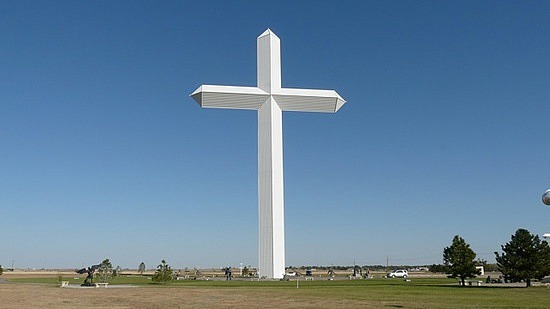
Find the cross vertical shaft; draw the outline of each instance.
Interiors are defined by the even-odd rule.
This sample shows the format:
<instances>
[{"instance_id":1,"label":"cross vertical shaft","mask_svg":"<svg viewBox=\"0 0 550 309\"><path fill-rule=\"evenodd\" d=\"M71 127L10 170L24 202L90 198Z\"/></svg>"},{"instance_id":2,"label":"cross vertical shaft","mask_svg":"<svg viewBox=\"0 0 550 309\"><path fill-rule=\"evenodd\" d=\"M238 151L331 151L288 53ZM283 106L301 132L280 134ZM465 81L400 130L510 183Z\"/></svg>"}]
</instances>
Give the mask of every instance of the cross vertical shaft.
<instances>
[{"instance_id":1,"label":"cross vertical shaft","mask_svg":"<svg viewBox=\"0 0 550 309\"><path fill-rule=\"evenodd\" d=\"M258 110L258 194L259 228L259 277L283 278L285 271L284 220L284 197L282 131L282 111L271 95ZM267 31L258 38L257 49L257 78L258 88L270 93L281 88L280 59L280 41L271 31Z\"/></svg>"}]
</instances>

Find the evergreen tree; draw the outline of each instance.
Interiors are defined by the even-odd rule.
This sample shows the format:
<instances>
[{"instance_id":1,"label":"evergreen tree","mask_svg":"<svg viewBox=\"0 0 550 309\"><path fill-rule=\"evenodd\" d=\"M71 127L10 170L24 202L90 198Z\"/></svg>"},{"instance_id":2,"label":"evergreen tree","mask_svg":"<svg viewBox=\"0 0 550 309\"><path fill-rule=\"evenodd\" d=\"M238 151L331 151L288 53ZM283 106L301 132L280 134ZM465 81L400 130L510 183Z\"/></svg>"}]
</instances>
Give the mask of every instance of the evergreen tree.
<instances>
[{"instance_id":1,"label":"evergreen tree","mask_svg":"<svg viewBox=\"0 0 550 309\"><path fill-rule=\"evenodd\" d=\"M97 276L100 280L102 282L106 282L110 279L113 274L113 268L111 263L109 259L104 259L101 263L97 271Z\"/></svg>"},{"instance_id":2,"label":"evergreen tree","mask_svg":"<svg viewBox=\"0 0 550 309\"><path fill-rule=\"evenodd\" d=\"M511 236L511 241L501 246L503 252L501 256L498 252L495 252L497 264L499 269L507 279L515 281L525 280L527 287L531 287L531 278L540 279L550 274L550 248L548 244L545 240L541 241L537 235L532 235L527 229L518 229L515 234Z\"/></svg>"},{"instance_id":3,"label":"evergreen tree","mask_svg":"<svg viewBox=\"0 0 550 309\"><path fill-rule=\"evenodd\" d=\"M453 278L460 278L463 287L464 286L466 278L475 278L479 273L475 266L476 266L475 258L476 254L465 241L465 240L457 235L454 238L451 246L444 248L443 255L444 264L448 267L448 271Z\"/></svg>"}]
</instances>

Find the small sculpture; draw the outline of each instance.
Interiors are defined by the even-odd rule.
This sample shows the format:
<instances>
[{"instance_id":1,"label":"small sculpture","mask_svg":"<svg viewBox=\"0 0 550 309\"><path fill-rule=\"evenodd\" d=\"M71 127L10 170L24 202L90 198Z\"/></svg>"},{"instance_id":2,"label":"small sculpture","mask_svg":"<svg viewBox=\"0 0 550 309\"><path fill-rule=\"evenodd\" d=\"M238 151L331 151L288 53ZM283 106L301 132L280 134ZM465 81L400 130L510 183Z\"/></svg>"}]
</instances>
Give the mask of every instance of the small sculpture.
<instances>
[{"instance_id":1,"label":"small sculpture","mask_svg":"<svg viewBox=\"0 0 550 309\"><path fill-rule=\"evenodd\" d=\"M83 274L87 273L87 276L81 286L94 286L93 283L93 275L96 270L99 269L100 265L98 263L97 265L93 265L87 268L83 268L79 270L74 271L79 274Z\"/></svg>"},{"instance_id":2,"label":"small sculpture","mask_svg":"<svg viewBox=\"0 0 550 309\"><path fill-rule=\"evenodd\" d=\"M225 267L227 268L223 268L226 278L226 281L231 281L233 276L232 277L232 272L231 267Z\"/></svg>"}]
</instances>

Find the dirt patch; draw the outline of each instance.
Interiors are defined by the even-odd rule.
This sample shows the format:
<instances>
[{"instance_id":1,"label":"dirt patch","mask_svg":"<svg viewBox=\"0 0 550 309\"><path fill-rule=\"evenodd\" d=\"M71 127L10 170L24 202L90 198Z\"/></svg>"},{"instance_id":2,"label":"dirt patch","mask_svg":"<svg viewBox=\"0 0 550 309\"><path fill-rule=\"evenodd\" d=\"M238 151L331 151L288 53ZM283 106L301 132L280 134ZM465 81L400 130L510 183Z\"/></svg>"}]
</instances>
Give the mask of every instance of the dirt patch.
<instances>
[{"instance_id":1,"label":"dirt patch","mask_svg":"<svg viewBox=\"0 0 550 309\"><path fill-rule=\"evenodd\" d=\"M73 289L41 284L0 283L1 308L75 308L79 307L94 308L227 308L330 308L338 307L353 308L364 308L370 304L360 301L327 300L319 298L295 299L279 290L264 290L205 288L171 287L140 287L120 289L100 288Z\"/></svg>"}]
</instances>

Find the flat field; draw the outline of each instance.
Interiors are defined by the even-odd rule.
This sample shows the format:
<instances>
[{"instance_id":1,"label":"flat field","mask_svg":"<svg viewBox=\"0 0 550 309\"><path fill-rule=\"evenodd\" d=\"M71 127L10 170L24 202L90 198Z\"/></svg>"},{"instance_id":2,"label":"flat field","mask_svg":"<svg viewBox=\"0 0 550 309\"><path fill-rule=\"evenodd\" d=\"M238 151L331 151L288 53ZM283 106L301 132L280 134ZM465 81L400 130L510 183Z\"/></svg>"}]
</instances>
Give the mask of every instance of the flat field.
<instances>
[{"instance_id":1,"label":"flat field","mask_svg":"<svg viewBox=\"0 0 550 309\"><path fill-rule=\"evenodd\" d=\"M4 277L0 285L0 308L75 308L79 307L96 308L284 308L477 308L548 308L550 303L550 289L544 286L528 288L507 286L495 284L478 287L459 287L456 280L444 278L410 278L410 282L400 279L385 279L349 280L345 279L330 281L320 278L313 281L258 281L235 280L229 282L216 280L204 281L185 280L162 285L152 284L148 278L136 276L119 277L106 288L77 288L81 280L62 278L71 282L72 288L60 288L56 277L49 276L12 278Z\"/></svg>"}]
</instances>

